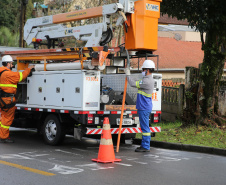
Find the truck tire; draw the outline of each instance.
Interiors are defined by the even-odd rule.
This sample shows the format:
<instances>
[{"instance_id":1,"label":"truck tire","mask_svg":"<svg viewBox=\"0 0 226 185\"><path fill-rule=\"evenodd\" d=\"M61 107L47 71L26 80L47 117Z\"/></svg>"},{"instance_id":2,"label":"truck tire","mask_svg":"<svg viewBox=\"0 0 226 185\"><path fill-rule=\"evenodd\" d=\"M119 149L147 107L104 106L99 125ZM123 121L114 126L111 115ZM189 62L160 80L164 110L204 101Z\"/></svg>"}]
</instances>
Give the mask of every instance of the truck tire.
<instances>
[{"instance_id":1,"label":"truck tire","mask_svg":"<svg viewBox=\"0 0 226 185\"><path fill-rule=\"evenodd\" d=\"M64 129L57 116L52 114L47 116L42 127L42 131L44 142L49 145L57 145L63 142L64 138L65 138L65 134Z\"/></svg>"}]
</instances>

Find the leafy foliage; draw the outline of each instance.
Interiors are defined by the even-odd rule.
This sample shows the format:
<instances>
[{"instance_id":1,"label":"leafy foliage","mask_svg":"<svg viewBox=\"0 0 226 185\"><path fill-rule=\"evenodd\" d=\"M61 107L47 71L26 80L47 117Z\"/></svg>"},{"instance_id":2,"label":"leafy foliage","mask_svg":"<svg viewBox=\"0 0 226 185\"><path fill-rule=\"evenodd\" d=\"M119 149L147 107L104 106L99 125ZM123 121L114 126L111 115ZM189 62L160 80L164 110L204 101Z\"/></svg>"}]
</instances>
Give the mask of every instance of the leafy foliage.
<instances>
[{"instance_id":1,"label":"leafy foliage","mask_svg":"<svg viewBox=\"0 0 226 185\"><path fill-rule=\"evenodd\" d=\"M18 36L19 38L18 34L20 27L21 8L21 4L22 2L26 2L26 0L0 0L0 34L1 38L0 39L0 43L1 45L10 46L18 46L18 40L19 42ZM26 5L26 18L31 18L32 16L33 11L34 7L33 4L34 2L38 2L42 4L45 1L43 0L28 0L27 4Z\"/></svg>"},{"instance_id":2,"label":"leafy foliage","mask_svg":"<svg viewBox=\"0 0 226 185\"><path fill-rule=\"evenodd\" d=\"M7 46L18 47L19 36L18 32L16 33L11 32L9 28L5 27L0 27L0 45Z\"/></svg>"},{"instance_id":3,"label":"leafy foliage","mask_svg":"<svg viewBox=\"0 0 226 185\"><path fill-rule=\"evenodd\" d=\"M179 19L187 19L190 25L190 26L198 28L196 29L202 33L203 33L209 30L216 30L217 34L221 35L225 35L226 31L226 26L225 22L226 18L226 1L224 0L170 0L164 0L161 5L162 6L161 11Z\"/></svg>"},{"instance_id":4,"label":"leafy foliage","mask_svg":"<svg viewBox=\"0 0 226 185\"><path fill-rule=\"evenodd\" d=\"M18 0L1 0L0 3L0 26L4 26L9 28L11 31L16 32L18 31L19 22L19 18L20 14L18 12L20 4L20 1Z\"/></svg>"},{"instance_id":5,"label":"leafy foliage","mask_svg":"<svg viewBox=\"0 0 226 185\"><path fill-rule=\"evenodd\" d=\"M32 14L33 12L34 6L32 2L32 0L29 0L27 5L26 6L26 17L27 19L32 18Z\"/></svg>"},{"instance_id":6,"label":"leafy foliage","mask_svg":"<svg viewBox=\"0 0 226 185\"><path fill-rule=\"evenodd\" d=\"M0 26L4 26L9 28L13 31L15 31L18 29L19 23L21 6L21 2L24 1L25 3L25 0L1 0L0 3ZM34 8L33 5L34 2L38 2L41 4L45 1L43 0L28 0L26 15L27 18L31 18L33 9Z\"/></svg>"},{"instance_id":7,"label":"leafy foliage","mask_svg":"<svg viewBox=\"0 0 226 185\"><path fill-rule=\"evenodd\" d=\"M162 4L162 12L179 19L187 19L191 27L195 27L201 34L202 46L203 51L204 49L204 58L201 69L200 73L200 77L199 90L197 96L199 101L195 115L196 121L206 123L208 119L214 120L218 119L218 108L217 104L218 102L219 82L222 76L225 62L226 50L226 1L224 0L164 0ZM206 38L204 38L204 33L206 33ZM201 106L201 110L199 110L199 106Z\"/></svg>"}]
</instances>

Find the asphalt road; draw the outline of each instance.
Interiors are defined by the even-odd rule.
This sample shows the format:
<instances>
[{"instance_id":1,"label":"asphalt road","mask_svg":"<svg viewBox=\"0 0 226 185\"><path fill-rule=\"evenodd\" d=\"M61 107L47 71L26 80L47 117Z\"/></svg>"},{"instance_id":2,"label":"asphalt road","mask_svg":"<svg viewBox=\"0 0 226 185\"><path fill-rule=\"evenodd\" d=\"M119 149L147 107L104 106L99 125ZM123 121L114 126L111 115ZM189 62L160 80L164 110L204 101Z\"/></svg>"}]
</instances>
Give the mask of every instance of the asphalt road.
<instances>
[{"instance_id":1,"label":"asphalt road","mask_svg":"<svg viewBox=\"0 0 226 185\"><path fill-rule=\"evenodd\" d=\"M63 145L59 146L49 146L44 144L40 138L35 132L23 130L13 130L10 135L17 142L8 144L4 143L0 143L0 185L61 185L65 184L70 185L115 185L128 185L140 184L151 185L226 185L226 157L221 156L198 153L152 148L150 153L137 153L133 150L139 145L133 145L127 140L127 144L121 145L119 153L116 153L116 157L123 160L119 162L105 164L93 162L90 160L98 157L99 140L85 138L80 142L76 142L72 137L67 137Z\"/></svg>"}]
</instances>

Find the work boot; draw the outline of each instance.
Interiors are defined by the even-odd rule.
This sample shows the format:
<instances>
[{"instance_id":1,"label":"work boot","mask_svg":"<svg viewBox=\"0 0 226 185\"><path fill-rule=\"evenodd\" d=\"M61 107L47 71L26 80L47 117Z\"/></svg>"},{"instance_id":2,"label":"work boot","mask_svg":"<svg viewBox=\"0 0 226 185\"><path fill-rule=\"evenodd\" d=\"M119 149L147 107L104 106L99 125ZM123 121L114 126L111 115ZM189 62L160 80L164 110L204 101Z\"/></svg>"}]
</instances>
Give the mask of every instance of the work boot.
<instances>
[{"instance_id":1,"label":"work boot","mask_svg":"<svg viewBox=\"0 0 226 185\"><path fill-rule=\"evenodd\" d=\"M138 147L135 151L136 152L149 152L151 151L142 147Z\"/></svg>"},{"instance_id":2,"label":"work boot","mask_svg":"<svg viewBox=\"0 0 226 185\"><path fill-rule=\"evenodd\" d=\"M10 139L11 138L7 138L5 139L0 139L0 143L14 143L14 140Z\"/></svg>"}]
</instances>

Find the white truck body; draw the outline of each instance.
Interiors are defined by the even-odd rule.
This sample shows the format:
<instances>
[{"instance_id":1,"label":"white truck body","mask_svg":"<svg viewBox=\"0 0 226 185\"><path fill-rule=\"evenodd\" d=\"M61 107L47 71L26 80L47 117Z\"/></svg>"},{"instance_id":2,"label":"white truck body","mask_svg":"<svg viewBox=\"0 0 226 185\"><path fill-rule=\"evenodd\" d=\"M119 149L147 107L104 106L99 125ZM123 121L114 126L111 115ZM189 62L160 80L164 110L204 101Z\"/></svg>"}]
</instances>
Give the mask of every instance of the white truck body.
<instances>
[{"instance_id":1,"label":"white truck body","mask_svg":"<svg viewBox=\"0 0 226 185\"><path fill-rule=\"evenodd\" d=\"M60 66L65 66L64 63L54 63L54 69L50 70L52 64L48 62L46 69L34 71L31 76L27 78L24 82L19 83L17 87L17 102L14 122L12 126L22 128L37 128L43 135L44 140L47 144L54 145L59 144L63 139L66 134L72 135L77 139L81 139L82 136L93 135L101 135L104 117L109 117L111 128L111 134L118 134L124 88L126 75L118 73L114 74L101 74L101 71L97 69L68 69L68 66L63 70ZM137 89L127 85L126 104L123 111L122 129L121 130L122 136L134 137L136 133L141 133L138 114L136 108L136 103ZM18 62L17 65L23 64L23 60L31 60L35 58L38 62L32 64L39 65L43 65L41 61L42 57L61 57L63 56L72 58L77 55L70 56L71 51L65 51L57 49L57 50L40 51L36 50L26 51L17 51L3 52L4 54L11 54L17 57ZM152 96L153 104L153 109L150 117L150 129L153 134L161 131L161 127L152 127L151 123L159 123L161 120L161 90L162 78L161 74L153 73L152 75L155 81L154 91ZM131 75L136 79L142 79L141 73ZM120 59L124 64L125 56L113 58L117 61ZM126 66L116 66L117 71ZM58 55L49 54L49 51L57 53ZM99 48L93 48L92 52Z\"/></svg>"},{"instance_id":2,"label":"white truck body","mask_svg":"<svg viewBox=\"0 0 226 185\"><path fill-rule=\"evenodd\" d=\"M100 109L100 71L92 71L70 70L64 71L46 71L34 72L31 77L28 77L27 82L27 99L26 104L17 104L17 106L23 107L27 107L45 109L53 109L78 110L83 111L90 110L96 110L96 111Z\"/></svg>"},{"instance_id":3,"label":"white truck body","mask_svg":"<svg viewBox=\"0 0 226 185\"><path fill-rule=\"evenodd\" d=\"M19 120L24 119L24 123L27 122L26 126L22 126L19 124L20 127L41 127L42 132L46 132L41 121L40 125L34 125L34 121L30 121L33 119L37 120L45 120L44 125L46 128L49 124L49 130L55 129L59 129L53 120L49 120L48 117L52 118L53 115L58 116L63 128L70 128L73 130L71 134L77 139L81 139L81 135L100 135L102 132L103 117L109 117L110 121L112 134L118 134L119 130L118 127L121 113L121 109L113 110L115 109L106 110L106 106L101 106L100 86L108 86L115 90L115 92L123 92L126 74L100 75L100 71L92 70L67 70L63 71L43 71L33 72L32 76L27 78L27 81L18 84L18 102L16 105L16 113L15 120ZM133 134L142 132L140 128L139 119L135 105L137 89L127 85L127 96L130 96L134 102L133 109L134 110L126 109L123 114L122 134ZM150 118L150 122L160 122L161 118L161 74L151 74L155 80L155 86L153 94L153 110ZM46 136L46 143L53 145L57 144L61 140L52 142L52 138ZM159 132L161 131L161 127L150 127L152 133ZM141 78L141 74L133 74L134 78ZM14 126L18 127L18 125L14 124ZM52 132L48 135L52 135Z\"/></svg>"}]
</instances>

